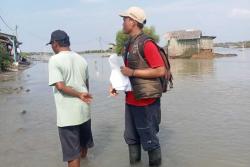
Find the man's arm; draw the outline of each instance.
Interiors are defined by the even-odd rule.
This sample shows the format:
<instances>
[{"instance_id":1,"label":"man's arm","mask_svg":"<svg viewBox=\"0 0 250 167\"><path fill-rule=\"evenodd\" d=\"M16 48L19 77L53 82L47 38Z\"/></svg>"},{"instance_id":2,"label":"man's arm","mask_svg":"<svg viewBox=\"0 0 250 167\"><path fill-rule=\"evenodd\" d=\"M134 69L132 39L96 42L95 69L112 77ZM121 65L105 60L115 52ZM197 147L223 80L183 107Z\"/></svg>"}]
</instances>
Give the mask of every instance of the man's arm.
<instances>
[{"instance_id":1,"label":"man's arm","mask_svg":"<svg viewBox=\"0 0 250 167\"><path fill-rule=\"evenodd\" d=\"M121 72L126 76L132 76L142 78L157 78L165 75L166 71L164 62L157 47L156 46L152 41L149 41L145 43L144 48L144 53L145 59L149 66L149 68L145 69L138 69L134 70L127 67L121 67Z\"/></svg>"},{"instance_id":2,"label":"man's arm","mask_svg":"<svg viewBox=\"0 0 250 167\"><path fill-rule=\"evenodd\" d=\"M92 99L92 97L89 93L85 92L79 92L70 87L65 85L64 82L57 82L56 84L55 82L55 87L56 87L58 91L63 92L63 93L73 97L76 97L87 103L90 103Z\"/></svg>"},{"instance_id":3,"label":"man's arm","mask_svg":"<svg viewBox=\"0 0 250 167\"><path fill-rule=\"evenodd\" d=\"M127 67L122 66L121 69L122 74L126 76L132 77L145 78L157 78L165 75L166 71L165 67L161 66L162 67L152 68L142 69L138 69L134 70Z\"/></svg>"}]
</instances>

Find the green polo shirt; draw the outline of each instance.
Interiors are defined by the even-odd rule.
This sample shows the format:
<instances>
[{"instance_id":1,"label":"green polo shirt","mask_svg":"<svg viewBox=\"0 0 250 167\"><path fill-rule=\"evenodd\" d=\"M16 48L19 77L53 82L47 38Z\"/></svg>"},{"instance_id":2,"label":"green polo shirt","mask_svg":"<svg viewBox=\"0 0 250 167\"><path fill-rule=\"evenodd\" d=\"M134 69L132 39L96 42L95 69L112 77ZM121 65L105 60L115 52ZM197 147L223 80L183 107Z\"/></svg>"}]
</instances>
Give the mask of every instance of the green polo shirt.
<instances>
[{"instance_id":1,"label":"green polo shirt","mask_svg":"<svg viewBox=\"0 0 250 167\"><path fill-rule=\"evenodd\" d=\"M60 82L64 82L66 86L72 87L75 90L81 92L88 92L86 84L86 80L88 79L88 66L86 61L83 57L76 53L72 51L63 51L51 57L49 61L49 86L53 86L53 90L55 101L57 112L57 126L59 127L72 126L82 124L90 119L90 106L78 98L67 95L57 90L54 83Z\"/></svg>"}]
</instances>

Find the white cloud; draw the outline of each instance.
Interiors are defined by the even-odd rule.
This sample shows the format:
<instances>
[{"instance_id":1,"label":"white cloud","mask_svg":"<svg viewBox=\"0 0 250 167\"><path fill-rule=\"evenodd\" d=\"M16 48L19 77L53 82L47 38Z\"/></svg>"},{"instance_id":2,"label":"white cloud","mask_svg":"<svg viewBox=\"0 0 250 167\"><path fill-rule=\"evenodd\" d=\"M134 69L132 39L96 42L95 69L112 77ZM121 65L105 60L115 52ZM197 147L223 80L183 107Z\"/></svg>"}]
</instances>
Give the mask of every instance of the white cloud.
<instances>
[{"instance_id":1,"label":"white cloud","mask_svg":"<svg viewBox=\"0 0 250 167\"><path fill-rule=\"evenodd\" d=\"M236 8L232 9L229 15L229 17L234 18L246 19L250 19L250 10L246 9L243 9Z\"/></svg>"}]
</instances>

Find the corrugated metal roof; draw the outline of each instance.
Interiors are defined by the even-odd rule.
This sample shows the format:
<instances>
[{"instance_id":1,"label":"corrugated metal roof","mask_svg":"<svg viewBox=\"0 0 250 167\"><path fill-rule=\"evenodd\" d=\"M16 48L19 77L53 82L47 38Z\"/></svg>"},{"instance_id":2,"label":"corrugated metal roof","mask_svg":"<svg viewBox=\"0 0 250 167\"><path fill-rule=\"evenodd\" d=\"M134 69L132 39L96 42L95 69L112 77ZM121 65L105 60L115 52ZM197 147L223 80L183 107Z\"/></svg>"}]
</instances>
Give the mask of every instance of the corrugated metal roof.
<instances>
[{"instance_id":1,"label":"corrugated metal roof","mask_svg":"<svg viewBox=\"0 0 250 167\"><path fill-rule=\"evenodd\" d=\"M167 39L174 38L178 40L196 39L197 39L201 38L202 34L203 33L199 30L179 30L181 31L176 31L168 32L166 35L166 37Z\"/></svg>"},{"instance_id":2,"label":"corrugated metal roof","mask_svg":"<svg viewBox=\"0 0 250 167\"><path fill-rule=\"evenodd\" d=\"M13 35L0 32L0 36L7 37L16 37Z\"/></svg>"},{"instance_id":3,"label":"corrugated metal roof","mask_svg":"<svg viewBox=\"0 0 250 167\"><path fill-rule=\"evenodd\" d=\"M10 43L12 44L12 42L10 42L9 38L10 38L14 39L12 38L16 39L16 36L14 35L4 33L0 32L0 36L1 42ZM20 45L23 43L18 41L17 40L17 44Z\"/></svg>"}]
</instances>

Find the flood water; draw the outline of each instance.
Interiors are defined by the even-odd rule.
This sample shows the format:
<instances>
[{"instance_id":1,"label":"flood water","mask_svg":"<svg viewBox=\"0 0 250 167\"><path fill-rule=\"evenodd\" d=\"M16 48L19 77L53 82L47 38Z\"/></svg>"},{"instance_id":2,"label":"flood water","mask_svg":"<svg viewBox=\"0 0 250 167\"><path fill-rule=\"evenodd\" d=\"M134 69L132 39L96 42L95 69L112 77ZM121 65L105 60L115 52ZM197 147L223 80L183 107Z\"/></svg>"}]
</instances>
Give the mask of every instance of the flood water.
<instances>
[{"instance_id":1,"label":"flood water","mask_svg":"<svg viewBox=\"0 0 250 167\"><path fill-rule=\"evenodd\" d=\"M174 88L162 97L162 119L159 136L162 148L163 167L250 167L250 49L229 49L215 48L222 53L237 53L238 57L219 58L211 60L183 60L179 59L171 60L174 77ZM62 161L61 149L56 124L56 113L52 91L48 84L48 76L47 63L36 62L32 67L0 82L0 167L56 167L67 166ZM85 56L89 64L91 79L91 92L94 97L92 108L92 127L95 146L89 153L88 158L82 161L82 166L91 167L129 167L128 150L123 138L124 122L124 95L121 91L118 97L112 98L108 96L109 77L110 71L107 58L93 55ZM142 162L136 166L141 167L148 166L148 158L145 151L142 155Z\"/></svg>"}]
</instances>

